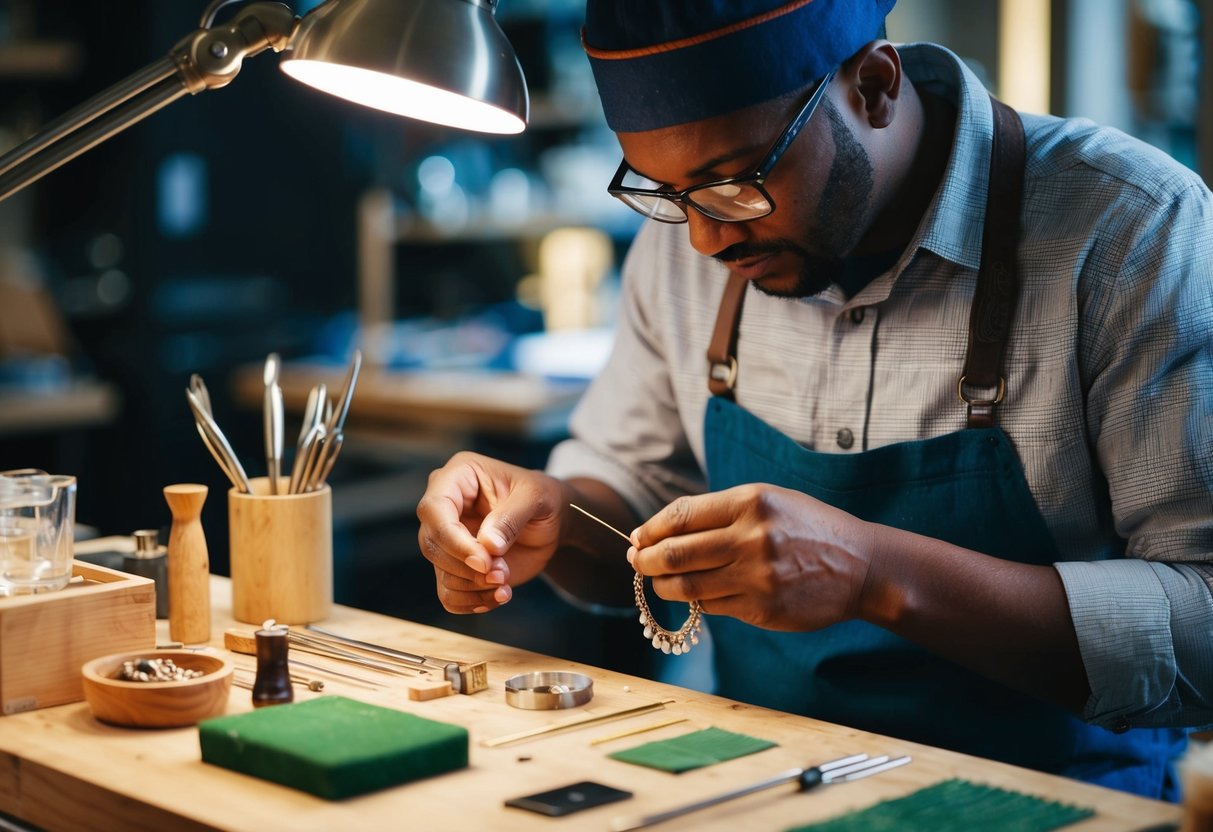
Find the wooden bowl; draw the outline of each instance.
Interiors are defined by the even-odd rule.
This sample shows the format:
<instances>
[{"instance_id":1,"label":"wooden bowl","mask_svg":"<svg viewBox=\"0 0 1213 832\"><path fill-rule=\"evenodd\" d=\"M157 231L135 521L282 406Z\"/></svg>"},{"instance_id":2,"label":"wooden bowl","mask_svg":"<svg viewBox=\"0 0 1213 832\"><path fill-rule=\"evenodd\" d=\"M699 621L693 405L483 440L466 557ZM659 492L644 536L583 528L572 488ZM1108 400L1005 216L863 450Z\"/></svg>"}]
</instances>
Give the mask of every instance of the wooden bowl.
<instances>
[{"instance_id":1,"label":"wooden bowl","mask_svg":"<svg viewBox=\"0 0 1213 832\"><path fill-rule=\"evenodd\" d=\"M98 720L118 725L140 727L179 727L192 725L203 719L224 714L227 707L232 680L233 666L229 660L220 656L186 650L150 649L142 651L111 655L88 661L82 668L83 691L93 714ZM182 681L152 682L127 681L119 678L126 660L170 658L178 667L203 671L203 675Z\"/></svg>"}]
</instances>

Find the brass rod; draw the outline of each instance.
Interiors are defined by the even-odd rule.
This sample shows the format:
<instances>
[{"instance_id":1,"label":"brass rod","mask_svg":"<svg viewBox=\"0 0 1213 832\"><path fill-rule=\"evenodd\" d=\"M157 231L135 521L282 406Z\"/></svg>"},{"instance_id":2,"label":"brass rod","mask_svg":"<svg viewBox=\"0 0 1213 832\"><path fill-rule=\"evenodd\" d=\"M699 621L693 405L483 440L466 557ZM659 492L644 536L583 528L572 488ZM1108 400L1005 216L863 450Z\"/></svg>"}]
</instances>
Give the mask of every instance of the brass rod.
<instances>
[{"instance_id":1,"label":"brass rod","mask_svg":"<svg viewBox=\"0 0 1213 832\"><path fill-rule=\"evenodd\" d=\"M610 713L582 718L568 722L550 725L485 740L480 743L486 747L497 747L548 734L575 729L663 709L665 705L673 703L675 699L666 699L661 701Z\"/></svg>"},{"instance_id":2,"label":"brass rod","mask_svg":"<svg viewBox=\"0 0 1213 832\"><path fill-rule=\"evenodd\" d=\"M629 536L605 521L582 508L574 504L570 503L570 507L574 509L603 526L625 540L631 545L631 540Z\"/></svg>"},{"instance_id":3,"label":"brass rod","mask_svg":"<svg viewBox=\"0 0 1213 832\"><path fill-rule=\"evenodd\" d=\"M672 725L688 721L688 718L683 717L669 720L604 736L591 740L590 745L597 745L642 733L655 730Z\"/></svg>"}]
</instances>

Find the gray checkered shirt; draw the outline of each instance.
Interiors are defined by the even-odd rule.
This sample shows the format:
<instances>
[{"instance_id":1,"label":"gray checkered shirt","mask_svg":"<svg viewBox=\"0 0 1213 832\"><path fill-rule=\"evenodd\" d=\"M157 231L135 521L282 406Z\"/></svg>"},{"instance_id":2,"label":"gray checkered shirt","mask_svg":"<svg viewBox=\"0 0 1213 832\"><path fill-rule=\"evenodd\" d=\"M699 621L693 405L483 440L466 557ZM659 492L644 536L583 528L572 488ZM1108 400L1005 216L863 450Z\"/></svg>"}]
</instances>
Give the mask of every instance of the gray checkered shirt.
<instances>
[{"instance_id":1,"label":"gray checkered shirt","mask_svg":"<svg viewBox=\"0 0 1213 832\"><path fill-rule=\"evenodd\" d=\"M1198 177L1163 154L1119 132L1076 120L1024 115L1028 152L1020 259L1023 287L1005 364L1007 394L996 415L1023 462L1027 483L1065 561L1056 565L1066 590L1092 692L1083 716L1096 724L1145 726L1213 724L1213 279L1213 198ZM956 57L940 47L914 44L901 52L909 77L958 104L956 140L946 176L913 241L896 264L850 299L837 289L799 302L748 293L740 329L737 402L807 448L844 454L963 430L966 409L955 393L965 353L968 317L980 256L992 119L986 91ZM640 231L625 262L620 320L613 355L572 416L572 438L555 448L547 469L556 476L592 476L614 487L644 517L679 495L705 490L703 417L708 394L706 348L727 274L725 267L690 248L685 227L649 222ZM1015 518L990 518L992 531Z\"/></svg>"}]
</instances>

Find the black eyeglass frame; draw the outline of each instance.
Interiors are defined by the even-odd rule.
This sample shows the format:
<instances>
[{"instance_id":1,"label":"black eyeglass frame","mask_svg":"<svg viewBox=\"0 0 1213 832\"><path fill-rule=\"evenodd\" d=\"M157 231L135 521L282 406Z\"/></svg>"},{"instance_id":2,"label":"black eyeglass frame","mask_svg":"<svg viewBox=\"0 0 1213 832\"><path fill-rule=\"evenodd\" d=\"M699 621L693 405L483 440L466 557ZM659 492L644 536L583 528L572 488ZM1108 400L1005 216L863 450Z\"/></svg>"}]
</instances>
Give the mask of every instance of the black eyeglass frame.
<instances>
[{"instance_id":1,"label":"black eyeglass frame","mask_svg":"<svg viewBox=\"0 0 1213 832\"><path fill-rule=\"evenodd\" d=\"M662 222L678 224L687 222L686 206L690 206L711 219L722 222L746 222L770 215L776 209L776 203L764 186L777 163L814 113L835 73L831 71L822 78L812 94L775 141L765 157L751 173L695 185L681 191L663 191L623 186L622 179L632 170L624 158L608 188L608 193L643 215ZM720 216L695 202L692 197L695 192L727 185L746 185L756 188L767 202L769 209L763 213L743 218ZM666 200L684 207L681 217L660 217L626 200L629 195Z\"/></svg>"}]
</instances>

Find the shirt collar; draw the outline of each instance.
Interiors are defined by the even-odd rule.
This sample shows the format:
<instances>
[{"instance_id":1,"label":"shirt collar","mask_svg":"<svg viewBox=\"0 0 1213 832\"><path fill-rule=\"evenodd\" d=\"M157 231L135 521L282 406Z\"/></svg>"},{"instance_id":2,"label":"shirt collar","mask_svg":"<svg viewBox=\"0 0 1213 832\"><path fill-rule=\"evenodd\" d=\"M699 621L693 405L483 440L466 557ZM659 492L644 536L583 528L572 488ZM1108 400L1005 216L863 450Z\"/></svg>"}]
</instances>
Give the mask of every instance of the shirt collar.
<instances>
[{"instance_id":1,"label":"shirt collar","mask_svg":"<svg viewBox=\"0 0 1213 832\"><path fill-rule=\"evenodd\" d=\"M951 51L936 44L919 43L898 46L903 68L915 85L947 100L956 108L957 116L951 154L939 187L909 243L896 263L887 271L850 298L836 285L817 296L817 300L846 308L877 303L887 298L900 274L924 251L975 272L979 269L993 127L993 117L988 92L976 75Z\"/></svg>"},{"instance_id":2,"label":"shirt collar","mask_svg":"<svg viewBox=\"0 0 1213 832\"><path fill-rule=\"evenodd\" d=\"M972 270L979 269L993 127L993 117L988 92L974 73L951 50L932 44L914 44L899 48L904 70L916 85L944 98L956 107L957 117L951 155L942 181L906 251L927 249L940 257ZM903 267L909 258L904 258L899 266Z\"/></svg>"}]
</instances>

